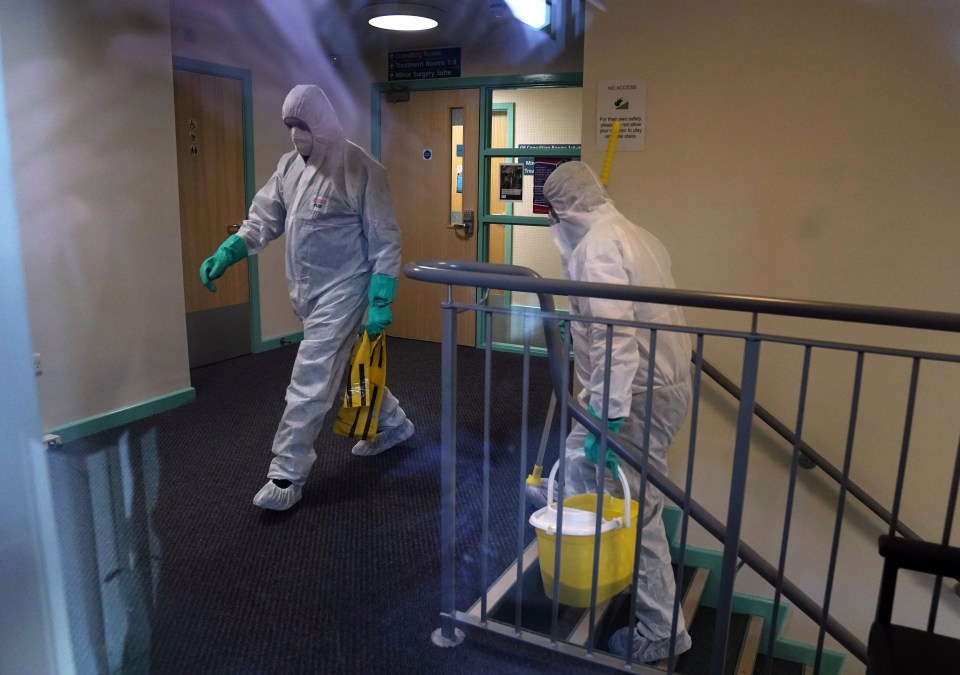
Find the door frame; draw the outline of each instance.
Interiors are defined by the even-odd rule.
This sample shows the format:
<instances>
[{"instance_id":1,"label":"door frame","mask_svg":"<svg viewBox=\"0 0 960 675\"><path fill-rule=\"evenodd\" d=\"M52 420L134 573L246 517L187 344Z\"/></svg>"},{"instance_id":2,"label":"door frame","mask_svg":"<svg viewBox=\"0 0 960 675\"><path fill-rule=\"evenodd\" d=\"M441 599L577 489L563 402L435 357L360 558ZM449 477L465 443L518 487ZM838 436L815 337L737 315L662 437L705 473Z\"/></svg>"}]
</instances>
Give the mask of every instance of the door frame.
<instances>
[{"instance_id":1,"label":"door frame","mask_svg":"<svg viewBox=\"0 0 960 675\"><path fill-rule=\"evenodd\" d=\"M479 148L476 170L478 181L478 199L476 223L477 231L477 261L489 260L488 237L490 224L547 226L549 220L544 217L490 215L488 190L491 178L488 174L489 159L495 157L517 157L521 150L516 148L490 148L490 132L494 90L509 89L572 87L583 87L583 73L558 73L551 74L465 78L442 78L427 80L410 80L373 83L371 87L371 154L379 161L381 157L381 94L407 91L411 92L450 89L478 89L480 103ZM530 147L522 149L523 155L535 155L541 157L580 157L580 150ZM482 321L476 321L476 344L479 349L486 345ZM482 297L484 289L477 289L477 301ZM504 351L515 351L507 347Z\"/></svg>"},{"instance_id":2,"label":"door frame","mask_svg":"<svg viewBox=\"0 0 960 675\"><path fill-rule=\"evenodd\" d=\"M252 74L250 70L182 57L173 56L173 69L239 80L241 87L241 107L245 212L249 212L249 208L256 193L256 188L254 171L253 108ZM261 324L258 261L257 256L248 256L248 290L250 309L250 323L249 330L251 353L258 353L278 347L290 338L280 338L264 342L262 338Z\"/></svg>"}]
</instances>

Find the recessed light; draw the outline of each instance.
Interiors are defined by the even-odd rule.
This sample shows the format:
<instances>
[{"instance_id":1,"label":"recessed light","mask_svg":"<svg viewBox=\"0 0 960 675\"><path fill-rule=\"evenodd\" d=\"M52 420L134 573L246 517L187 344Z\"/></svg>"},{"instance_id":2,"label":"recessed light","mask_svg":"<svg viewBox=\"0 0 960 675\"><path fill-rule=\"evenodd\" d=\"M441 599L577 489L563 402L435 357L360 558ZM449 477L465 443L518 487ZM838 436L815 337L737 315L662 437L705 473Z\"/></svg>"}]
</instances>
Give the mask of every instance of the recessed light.
<instances>
[{"instance_id":1,"label":"recessed light","mask_svg":"<svg viewBox=\"0 0 960 675\"><path fill-rule=\"evenodd\" d=\"M426 5L416 3L386 2L370 5L363 10L364 19L372 26L386 30L405 31L418 31L431 29L437 26L443 14L442 10Z\"/></svg>"}]
</instances>

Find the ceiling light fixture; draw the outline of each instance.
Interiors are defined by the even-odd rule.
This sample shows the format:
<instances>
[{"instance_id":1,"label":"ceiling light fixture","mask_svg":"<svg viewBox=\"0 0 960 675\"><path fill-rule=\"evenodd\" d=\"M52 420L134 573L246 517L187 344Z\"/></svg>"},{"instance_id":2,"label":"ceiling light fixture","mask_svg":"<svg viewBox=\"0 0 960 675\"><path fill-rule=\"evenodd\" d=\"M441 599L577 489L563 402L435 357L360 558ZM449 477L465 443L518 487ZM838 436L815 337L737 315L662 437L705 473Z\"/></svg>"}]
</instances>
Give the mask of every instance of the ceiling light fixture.
<instances>
[{"instance_id":1,"label":"ceiling light fixture","mask_svg":"<svg viewBox=\"0 0 960 675\"><path fill-rule=\"evenodd\" d=\"M442 10L426 5L415 3L391 2L384 2L370 5L363 10L364 19L371 25L382 29L400 31L415 31L426 30L436 27L443 15Z\"/></svg>"}]
</instances>

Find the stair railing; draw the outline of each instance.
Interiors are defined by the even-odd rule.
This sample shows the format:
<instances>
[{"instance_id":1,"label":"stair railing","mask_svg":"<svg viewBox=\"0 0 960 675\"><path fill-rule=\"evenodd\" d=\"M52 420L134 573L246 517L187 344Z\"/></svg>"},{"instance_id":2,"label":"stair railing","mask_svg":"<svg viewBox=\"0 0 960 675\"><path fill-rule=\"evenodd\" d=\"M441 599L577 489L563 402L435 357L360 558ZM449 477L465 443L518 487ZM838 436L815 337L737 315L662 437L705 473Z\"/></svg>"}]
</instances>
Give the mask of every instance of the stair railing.
<instances>
[{"instance_id":1,"label":"stair railing","mask_svg":"<svg viewBox=\"0 0 960 675\"><path fill-rule=\"evenodd\" d=\"M493 314L497 309L452 302L453 285L536 293L540 299L552 386L567 413L601 439L601 456L607 446L641 475L641 486L649 482L684 509L684 531L689 516L724 545L711 666L712 675L721 674L726 654L735 576L741 560L777 589L777 603L781 593L820 626L815 667L818 672L825 634L832 637L860 661L866 662L865 644L829 614L846 493L853 492L849 476L865 352L913 358L914 363L905 433L891 523L896 524L916 388L917 364L923 359L960 364L960 355L913 352L761 335L756 329L759 315L779 315L960 333L960 314L779 299L546 279L526 268L485 263L428 261L410 263L404 268L408 277L449 286L443 317L441 508L441 627L435 640L444 645L458 641L456 623L461 618L455 607L456 413L456 314L468 309ZM556 324L560 320L605 323L610 337L613 325L626 325L650 330L652 353L658 331L695 332L701 350L703 334L736 337L744 341L743 368L728 513L724 524L647 462L645 451L640 461L567 395L565 365L569 358L569 333L562 342ZM804 447L799 436L811 347L856 351L857 364L843 468L839 475L840 491L824 603L821 607L783 575L789 520L789 500L779 567L775 567L742 540L740 535L758 374L760 344L765 341L805 346L804 374L790 486L791 500L799 455ZM753 315L752 330L748 333L585 318L555 313L552 295L582 296L743 312ZM954 516L955 498L948 507L944 537L946 544ZM960 448L950 491L955 497L960 481ZM931 624L935 619L939 591L937 587L931 611ZM552 640L555 645L557 601L555 595ZM624 666L630 667L631 657L628 653ZM653 353L648 369L653 372ZM698 363L697 379L703 365ZM609 383L609 358L606 376Z\"/></svg>"},{"instance_id":2,"label":"stair railing","mask_svg":"<svg viewBox=\"0 0 960 675\"><path fill-rule=\"evenodd\" d=\"M753 414L768 425L777 435L792 444L798 444L800 455L811 462L810 468L818 467L829 477L839 484L842 478L842 472L762 405L754 403ZM891 534L896 532L907 538L918 540L922 539L917 533L897 518L854 481L847 479L847 491L882 520L890 529ZM706 359L701 360L703 372L737 400L741 400L741 389ZM696 353L692 357L696 360Z\"/></svg>"}]
</instances>

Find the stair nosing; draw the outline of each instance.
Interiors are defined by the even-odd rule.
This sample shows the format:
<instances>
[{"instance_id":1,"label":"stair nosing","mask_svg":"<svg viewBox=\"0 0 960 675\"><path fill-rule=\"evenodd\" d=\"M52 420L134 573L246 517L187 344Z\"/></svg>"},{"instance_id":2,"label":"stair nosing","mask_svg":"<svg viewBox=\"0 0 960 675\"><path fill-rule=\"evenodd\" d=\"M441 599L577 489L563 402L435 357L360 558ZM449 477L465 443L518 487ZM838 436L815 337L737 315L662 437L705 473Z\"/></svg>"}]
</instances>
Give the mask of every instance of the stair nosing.
<instances>
[{"instance_id":1,"label":"stair nosing","mask_svg":"<svg viewBox=\"0 0 960 675\"><path fill-rule=\"evenodd\" d=\"M762 617L757 615L751 615L743 641L735 670L735 675L752 675L754 670L759 649L763 626L764 621Z\"/></svg>"}]
</instances>

